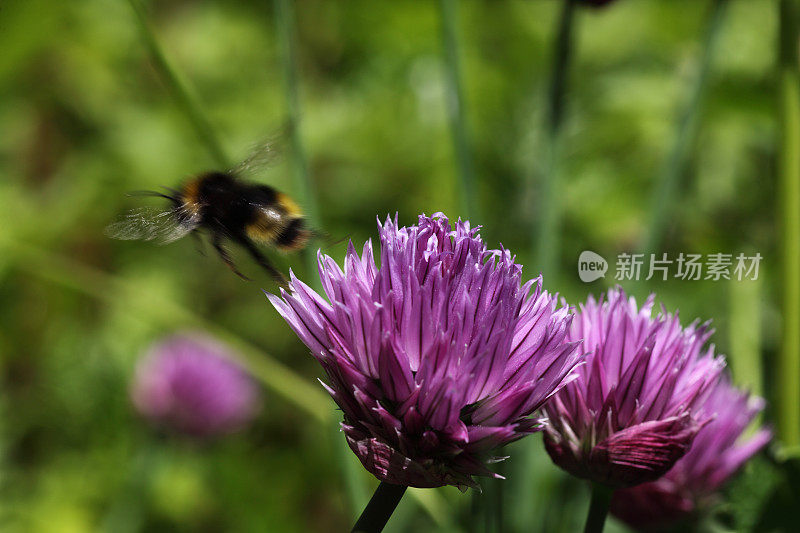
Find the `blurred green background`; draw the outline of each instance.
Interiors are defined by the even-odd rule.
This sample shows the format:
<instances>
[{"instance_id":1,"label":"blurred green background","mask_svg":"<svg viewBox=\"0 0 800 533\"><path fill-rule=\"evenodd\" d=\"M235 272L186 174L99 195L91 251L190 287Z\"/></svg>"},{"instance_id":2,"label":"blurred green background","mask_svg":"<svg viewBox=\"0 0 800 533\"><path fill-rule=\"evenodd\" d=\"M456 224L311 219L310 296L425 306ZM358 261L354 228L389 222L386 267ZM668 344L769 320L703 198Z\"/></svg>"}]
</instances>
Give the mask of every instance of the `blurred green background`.
<instances>
[{"instance_id":1,"label":"blurred green background","mask_svg":"<svg viewBox=\"0 0 800 533\"><path fill-rule=\"evenodd\" d=\"M345 531L377 482L361 471L337 430L333 401L290 389L270 361L278 360L317 392L321 370L260 292L271 283L244 254L234 251L240 268L258 281L249 284L233 276L213 254L200 255L189 238L169 246L108 240L102 228L124 210L153 200L125 197L127 191L174 185L196 172L219 167L154 63L128 1L0 0L0 485L1 531ZM376 218L399 212L400 222L413 223L420 212L462 216L462 183L448 115L448 90L440 6L437 2L334 2L302 0L289 15L294 34L299 136L318 213L316 223L336 240L348 237L359 244L376 234ZM605 9L578 9L558 156L559 249L544 284L575 303L612 285L615 256L642 248L658 178L663 174L701 67L710 2L694 0L620 0ZM691 125L660 253L762 253L758 282L667 281L624 285L640 298L655 289L668 310L679 308L684 319L714 319L717 349L729 355L736 382L763 394L771 372L762 373L777 352L780 331L775 182L778 135L775 76L778 17L774 0L731 0L720 20L705 86ZM475 174L473 224L481 224L486 242L514 249L530 277L540 272L533 246L550 148L546 125L552 52L563 2L555 0L459 3L454 24L461 70L466 161ZM146 3L144 12L163 51L231 159L245 158L251 145L280 128L287 118L286 75L274 5L255 1L161 0ZM156 436L131 408L127 388L138 356L157 338L184 326L209 329L242 348L251 369L265 381L263 414L247 432L202 446ZM588 506L588 490L549 463L537 436L513 445L508 466L506 531L574 531ZM471 496L448 487L406 497L389 525L393 531L469 531ZM286 158L257 178L309 202L292 175L299 152L286 142ZM607 278L587 285L578 280L576 262L582 250L595 250L613 263ZM771 466L764 464L743 476L748 502L756 499ZM303 255L272 256L281 268L309 278ZM755 519L735 504L723 509L723 522L736 529ZM344 243L325 248L340 260Z\"/></svg>"}]
</instances>

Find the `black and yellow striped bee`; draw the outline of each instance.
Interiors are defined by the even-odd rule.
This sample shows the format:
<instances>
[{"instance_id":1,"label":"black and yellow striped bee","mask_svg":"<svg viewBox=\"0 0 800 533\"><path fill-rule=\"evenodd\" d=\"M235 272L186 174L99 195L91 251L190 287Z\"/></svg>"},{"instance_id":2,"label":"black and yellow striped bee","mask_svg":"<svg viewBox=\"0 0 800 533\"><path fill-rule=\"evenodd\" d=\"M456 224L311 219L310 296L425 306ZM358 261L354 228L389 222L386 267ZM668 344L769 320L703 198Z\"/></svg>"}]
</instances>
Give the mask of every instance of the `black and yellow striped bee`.
<instances>
[{"instance_id":1,"label":"black and yellow striped bee","mask_svg":"<svg viewBox=\"0 0 800 533\"><path fill-rule=\"evenodd\" d=\"M258 248L258 244L274 247L282 251L294 251L304 248L311 237L317 234L308 228L300 208L289 196L267 185L248 183L239 178L240 171L250 168L267 149L262 147L260 151L230 171L211 171L200 174L188 180L176 189L165 188L166 192L146 191L131 194L146 196L157 196L170 200L170 207L160 210L146 207L132 210L106 228L106 234L113 238L127 240L151 240L166 244L190 234L198 236L202 229L209 234L213 247L230 269L242 279L249 279L240 272L223 245L226 240L242 246L253 258L281 286L286 286L286 279Z\"/></svg>"}]
</instances>

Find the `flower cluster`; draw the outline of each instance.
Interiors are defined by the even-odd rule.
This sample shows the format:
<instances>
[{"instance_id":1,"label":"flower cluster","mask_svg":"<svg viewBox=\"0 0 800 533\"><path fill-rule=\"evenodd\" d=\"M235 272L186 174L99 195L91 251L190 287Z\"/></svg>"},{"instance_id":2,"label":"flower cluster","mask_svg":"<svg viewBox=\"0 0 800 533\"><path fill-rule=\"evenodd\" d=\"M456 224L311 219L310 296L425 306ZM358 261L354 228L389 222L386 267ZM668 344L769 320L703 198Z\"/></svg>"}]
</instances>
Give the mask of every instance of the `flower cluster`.
<instances>
[{"instance_id":1,"label":"flower cluster","mask_svg":"<svg viewBox=\"0 0 800 533\"><path fill-rule=\"evenodd\" d=\"M541 277L522 284L522 270L508 250L489 250L470 223L459 220L452 228L444 214L430 216L420 216L416 226L400 227L396 219L380 224L380 268L376 264L370 241L360 255L350 243L342 269L332 258L319 254L319 272L325 298L294 277L280 296L267 296L323 367L330 383L324 386L344 413L342 428L349 445L367 469L384 483L379 491L391 511L406 487L477 486L473 476L498 476L489 469L500 447L543 428L545 448L555 463L573 475L614 489L613 513L638 528L669 522L705 506L739 467L769 441L771 432L762 429L744 441L740 436L764 405L734 388L724 373L724 360L707 343L712 333L708 323L682 326L677 314L653 311L653 294L640 307L618 287L596 300L591 296L576 315L541 287ZM369 522L382 506L371 502L362 518Z\"/></svg>"},{"instance_id":2,"label":"flower cluster","mask_svg":"<svg viewBox=\"0 0 800 533\"><path fill-rule=\"evenodd\" d=\"M656 481L617 491L611 501L611 512L636 528L664 525L686 516L713 503L718 490L742 465L769 442L772 433L767 429L760 429L748 438L743 439L742 435L765 406L763 400L736 389L725 375L718 383L702 408L703 414L713 419L697 435L689 452L681 459L662 477Z\"/></svg>"},{"instance_id":3,"label":"flower cluster","mask_svg":"<svg viewBox=\"0 0 800 533\"><path fill-rule=\"evenodd\" d=\"M562 389L543 409L551 420L544 437L546 448L554 462L571 474L616 488L627 487L656 479L668 471L689 449L696 434L712 417L701 408L724 367L724 360L714 355L713 347L703 348L711 333L707 324L694 323L683 329L677 316L663 311L652 317L653 296L640 308L617 287L598 302L591 297L582 305L568 336L571 341L583 340L583 349L588 352L586 364L578 368L579 378Z\"/></svg>"},{"instance_id":4,"label":"flower cluster","mask_svg":"<svg viewBox=\"0 0 800 533\"><path fill-rule=\"evenodd\" d=\"M325 369L330 384L325 387L344 413L343 429L348 443L368 471L384 482L429 488L444 485L475 486L472 475L497 476L488 467L497 448L542 428L542 421L531 415L576 375L573 370L582 359L577 344L566 339L572 318L568 307L558 307L555 297L542 290L540 278L521 284L521 268L507 250L489 250L470 223L458 221L453 229L444 214L430 216L420 216L417 226L399 227L395 218L380 225L380 269L376 266L370 241L366 243L360 256L350 244L342 270L330 257L319 255L320 276L327 300L292 275L289 291L269 299Z\"/></svg>"},{"instance_id":5,"label":"flower cluster","mask_svg":"<svg viewBox=\"0 0 800 533\"><path fill-rule=\"evenodd\" d=\"M131 391L134 406L145 417L160 427L192 436L204 438L230 433L241 428L254 417L258 410L260 402L259 390L248 375L232 360L229 349L221 344L200 334L193 333L172 336L154 345L146 356L139 362Z\"/></svg>"}]
</instances>

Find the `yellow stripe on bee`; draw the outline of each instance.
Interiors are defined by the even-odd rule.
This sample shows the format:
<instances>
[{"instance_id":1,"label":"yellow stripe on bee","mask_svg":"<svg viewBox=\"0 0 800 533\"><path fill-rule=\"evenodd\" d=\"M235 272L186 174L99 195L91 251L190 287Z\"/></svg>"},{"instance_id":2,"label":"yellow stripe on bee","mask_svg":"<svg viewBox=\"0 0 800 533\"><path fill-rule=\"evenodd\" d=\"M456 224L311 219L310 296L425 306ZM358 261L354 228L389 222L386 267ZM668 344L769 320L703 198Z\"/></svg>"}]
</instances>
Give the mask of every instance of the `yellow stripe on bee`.
<instances>
[{"instance_id":1,"label":"yellow stripe on bee","mask_svg":"<svg viewBox=\"0 0 800 533\"><path fill-rule=\"evenodd\" d=\"M255 220L245 226L245 231L247 235L251 240L265 244L271 244L278 236L284 225L279 214L272 208L258 210Z\"/></svg>"},{"instance_id":2,"label":"yellow stripe on bee","mask_svg":"<svg viewBox=\"0 0 800 533\"><path fill-rule=\"evenodd\" d=\"M283 209L290 218L297 218L302 217L302 211L296 202L290 197L284 193L278 192L276 196L276 201Z\"/></svg>"},{"instance_id":3,"label":"yellow stripe on bee","mask_svg":"<svg viewBox=\"0 0 800 533\"><path fill-rule=\"evenodd\" d=\"M199 197L199 193L201 178L196 178L187 182L183 187L181 194L181 200L183 204L183 209L194 215L199 214L200 206L198 201Z\"/></svg>"},{"instance_id":4,"label":"yellow stripe on bee","mask_svg":"<svg viewBox=\"0 0 800 533\"><path fill-rule=\"evenodd\" d=\"M257 222L256 223L252 223L246 226L245 230L248 238L256 242L264 244L273 244L274 240L278 233L276 227L269 228Z\"/></svg>"}]
</instances>

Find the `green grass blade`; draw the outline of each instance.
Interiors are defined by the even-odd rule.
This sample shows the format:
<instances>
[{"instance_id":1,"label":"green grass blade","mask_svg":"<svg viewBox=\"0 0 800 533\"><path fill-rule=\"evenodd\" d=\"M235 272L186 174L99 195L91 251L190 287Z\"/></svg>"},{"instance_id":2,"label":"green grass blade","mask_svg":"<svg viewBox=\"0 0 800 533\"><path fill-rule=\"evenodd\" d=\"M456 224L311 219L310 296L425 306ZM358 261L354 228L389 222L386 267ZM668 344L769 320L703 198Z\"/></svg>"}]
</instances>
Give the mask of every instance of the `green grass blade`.
<instances>
[{"instance_id":1,"label":"green grass blade","mask_svg":"<svg viewBox=\"0 0 800 533\"><path fill-rule=\"evenodd\" d=\"M363 468L358 459L352 452L346 443L340 428L340 421L337 417L333 422L331 432L333 436L333 444L336 455L335 459L339 464L345 487L346 494L347 512L352 521L356 520L371 496L365 480L366 475Z\"/></svg>"},{"instance_id":2,"label":"green grass blade","mask_svg":"<svg viewBox=\"0 0 800 533\"><path fill-rule=\"evenodd\" d=\"M560 184L560 154L568 81L568 75L573 54L573 36L575 13L575 0L564 0L554 44L545 130L546 134L546 141L545 167L537 200L538 217L533 217L537 225L533 230L535 257L533 272L540 271L552 282L556 280L557 272L556 267L560 253L560 234L561 203Z\"/></svg>"},{"instance_id":3,"label":"green grass blade","mask_svg":"<svg viewBox=\"0 0 800 533\"><path fill-rule=\"evenodd\" d=\"M140 318L170 328L195 327L203 330L229 344L235 349L242 365L269 389L319 422L329 422L333 412L331 401L319 386L312 384L266 352L211 322L142 285L132 283L66 257L26 244L9 240L1 243L4 255L15 258L26 267L26 271L54 283L110 303L122 300L129 303L129 308Z\"/></svg>"},{"instance_id":4,"label":"green grass blade","mask_svg":"<svg viewBox=\"0 0 800 533\"><path fill-rule=\"evenodd\" d=\"M796 0L780 0L779 101L778 111L781 124L781 136L778 185L780 237L781 271L780 297L783 323L782 340L776 369L777 383L776 426L777 434L785 447L795 447L800 445L800 74L798 58L798 19L800 15L800 2Z\"/></svg>"},{"instance_id":5,"label":"green grass blade","mask_svg":"<svg viewBox=\"0 0 800 533\"><path fill-rule=\"evenodd\" d=\"M574 52L573 46L576 11L576 0L566 0L562 3L553 44L545 124L545 140L544 167L541 184L536 199L537 215L531 218L535 225L532 229L533 240L532 247L531 273L542 272L549 284L557 284L558 276L557 264L560 253L560 223L561 213L560 190L560 155L568 87L568 78ZM540 441L536 447L530 438L517 447L518 452L508 481L512 512L509 518L512 529L527 528L536 528L537 513L542 511L538 501L544 486L551 482L546 471L542 471L538 466L544 456ZM530 189L534 190L535 184L531 178Z\"/></svg>"},{"instance_id":6,"label":"green grass blade","mask_svg":"<svg viewBox=\"0 0 800 533\"><path fill-rule=\"evenodd\" d=\"M136 16L136 21L143 40L151 56L154 67L173 96L179 108L186 116L197 135L217 164L222 169L230 168L232 164L215 132L214 128L202 110L199 100L179 74L172 66L168 60L149 23L144 8L137 0L128 0Z\"/></svg>"},{"instance_id":7,"label":"green grass blade","mask_svg":"<svg viewBox=\"0 0 800 533\"><path fill-rule=\"evenodd\" d=\"M763 396L763 391L761 357L761 296L762 284L760 279L739 281L734 278L730 281L729 294L730 315L729 320L729 349L728 358L737 384L746 388L756 395Z\"/></svg>"},{"instance_id":8,"label":"green grass blade","mask_svg":"<svg viewBox=\"0 0 800 533\"><path fill-rule=\"evenodd\" d=\"M287 108L287 118L291 149L292 172L294 184L294 190L305 209L306 214L312 225L320 224L318 208L309 173L306 153L301 134L301 121L302 113L298 95L299 89L298 83L294 28L295 22L294 7L291 0L274 0L276 34L279 42L281 66L283 71L285 100ZM369 497L361 465L352 458L348 447L338 438L334 444L336 451L336 459L343 476L348 505L348 511L353 517L357 517ZM314 274L317 268L316 257L305 248L302 252L305 265L307 281L316 289L320 289L320 281ZM335 431L339 432L338 423Z\"/></svg>"},{"instance_id":9,"label":"green grass blade","mask_svg":"<svg viewBox=\"0 0 800 533\"><path fill-rule=\"evenodd\" d=\"M302 114L298 95L299 91L295 45L295 33L294 29L295 19L292 0L274 0L275 24L280 52L280 60L283 73L285 102L287 107L287 120L289 139L291 150L291 166L295 193L303 206L307 217L311 224L318 227L320 223L317 201L311 183L306 153L302 138L301 120ZM317 267L315 255L305 248L301 253L305 264L307 277L313 277ZM318 282L311 285L319 289Z\"/></svg>"},{"instance_id":10,"label":"green grass blade","mask_svg":"<svg viewBox=\"0 0 800 533\"><path fill-rule=\"evenodd\" d=\"M697 72L689 88L688 101L680 116L673 141L653 193L649 210L650 216L642 250L646 254L655 253L662 243L668 222L674 214L674 207L681 178L685 170L690 150L695 139L700 116L702 111L703 97L706 87L728 0L712 0L711 9L704 29L702 53Z\"/></svg>"},{"instance_id":11,"label":"green grass blade","mask_svg":"<svg viewBox=\"0 0 800 533\"><path fill-rule=\"evenodd\" d=\"M476 198L476 180L470 138L464 110L464 96L457 31L459 21L458 4L455 0L440 0L440 12L445 73L445 101L458 171L459 181L461 218L480 220Z\"/></svg>"},{"instance_id":12,"label":"green grass blade","mask_svg":"<svg viewBox=\"0 0 800 533\"><path fill-rule=\"evenodd\" d=\"M410 487L407 492L416 500L418 504L432 519L435 524L444 531L455 531L450 512L450 508L438 489L423 489Z\"/></svg>"}]
</instances>

